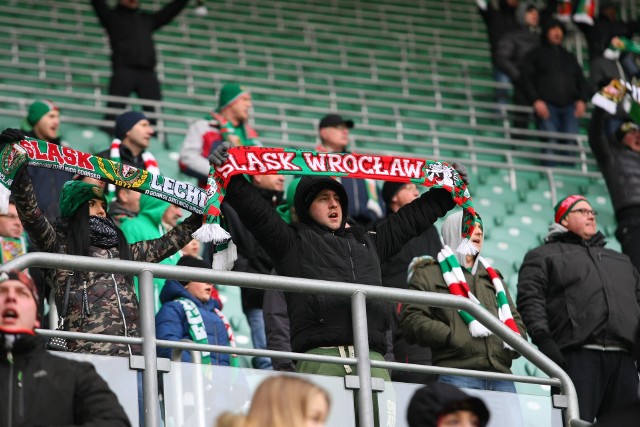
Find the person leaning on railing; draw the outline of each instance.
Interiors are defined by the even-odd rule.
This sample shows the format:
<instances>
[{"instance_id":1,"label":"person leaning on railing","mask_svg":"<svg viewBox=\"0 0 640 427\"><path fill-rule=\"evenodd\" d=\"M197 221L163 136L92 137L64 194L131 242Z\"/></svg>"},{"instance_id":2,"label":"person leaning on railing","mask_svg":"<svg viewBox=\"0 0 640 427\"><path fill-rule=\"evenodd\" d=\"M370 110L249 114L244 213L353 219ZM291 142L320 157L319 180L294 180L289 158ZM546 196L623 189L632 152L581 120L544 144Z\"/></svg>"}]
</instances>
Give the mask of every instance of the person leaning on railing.
<instances>
[{"instance_id":1,"label":"person leaning on railing","mask_svg":"<svg viewBox=\"0 0 640 427\"><path fill-rule=\"evenodd\" d=\"M175 253L192 239L191 235L201 224L203 216L194 214L159 239L142 241L129 245L121 231L106 212L106 198L101 188L78 180L66 182L60 197L61 216L52 224L45 218L37 203L32 182L24 166L17 174L11 189L14 196L19 217L36 249L43 252L149 262L159 262ZM46 269L45 280L56 290L56 306L64 321L63 328L70 331L135 337L139 336L139 309L132 278L121 274L111 273L71 271L62 269ZM138 348L122 344L90 342L83 340L68 340L69 351L111 355L127 355L138 352ZM0 136L0 143L19 141L24 137L20 131L7 129Z\"/></svg>"}]
</instances>

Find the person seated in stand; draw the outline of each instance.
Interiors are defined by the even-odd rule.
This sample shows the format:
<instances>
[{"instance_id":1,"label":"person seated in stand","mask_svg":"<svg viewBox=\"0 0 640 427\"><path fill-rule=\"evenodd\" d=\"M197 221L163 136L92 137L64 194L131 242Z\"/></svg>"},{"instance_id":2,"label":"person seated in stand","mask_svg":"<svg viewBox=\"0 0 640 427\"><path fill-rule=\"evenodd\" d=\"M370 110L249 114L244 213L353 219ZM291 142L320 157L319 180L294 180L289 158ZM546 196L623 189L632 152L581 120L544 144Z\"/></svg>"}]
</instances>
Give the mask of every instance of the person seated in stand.
<instances>
[{"instance_id":1,"label":"person seated in stand","mask_svg":"<svg viewBox=\"0 0 640 427\"><path fill-rule=\"evenodd\" d=\"M224 345L229 347L230 341L225 323L220 316L222 307L220 301L211 297L213 284L203 282L167 280L160 296L162 306L156 316L157 339L177 341L187 339L199 344ZM203 363L215 365L230 366L230 354L202 352ZM206 261L189 256L184 256L178 261L177 266L184 266L209 269L212 268ZM158 357L171 358L172 348L158 348ZM186 362L192 361L191 353L183 350L181 361Z\"/></svg>"}]
</instances>

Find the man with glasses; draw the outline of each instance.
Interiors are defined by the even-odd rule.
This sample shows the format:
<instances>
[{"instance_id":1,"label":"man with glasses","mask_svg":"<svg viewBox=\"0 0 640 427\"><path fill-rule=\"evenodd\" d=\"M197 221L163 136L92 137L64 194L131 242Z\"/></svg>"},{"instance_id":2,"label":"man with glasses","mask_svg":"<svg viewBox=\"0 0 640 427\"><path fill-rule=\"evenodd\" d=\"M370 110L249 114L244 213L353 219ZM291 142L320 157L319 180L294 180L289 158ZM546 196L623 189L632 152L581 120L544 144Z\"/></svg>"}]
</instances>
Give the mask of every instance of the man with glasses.
<instances>
[{"instance_id":1,"label":"man with glasses","mask_svg":"<svg viewBox=\"0 0 640 427\"><path fill-rule=\"evenodd\" d=\"M626 255L606 248L604 235L597 230L596 213L585 197L578 195L564 197L555 207L555 220L543 245L528 252L519 271L517 306L533 342L543 353L566 371L576 387L581 418L590 422L637 399L638 375L632 354L635 328L640 317L640 275Z\"/></svg>"}]
</instances>

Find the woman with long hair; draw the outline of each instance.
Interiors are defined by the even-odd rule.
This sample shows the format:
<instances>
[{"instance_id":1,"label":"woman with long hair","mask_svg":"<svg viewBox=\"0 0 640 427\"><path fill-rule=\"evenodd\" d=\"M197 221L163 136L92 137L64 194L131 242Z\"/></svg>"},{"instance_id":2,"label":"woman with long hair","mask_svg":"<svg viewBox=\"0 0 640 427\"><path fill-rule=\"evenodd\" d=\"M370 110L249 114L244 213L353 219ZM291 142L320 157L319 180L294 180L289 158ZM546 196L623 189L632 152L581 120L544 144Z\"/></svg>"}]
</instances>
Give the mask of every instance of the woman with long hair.
<instances>
[{"instance_id":1,"label":"woman with long hair","mask_svg":"<svg viewBox=\"0 0 640 427\"><path fill-rule=\"evenodd\" d=\"M76 180L66 182L60 194L60 217L51 224L38 207L32 182L25 166L16 176L12 188L19 217L36 249L40 251L53 253L150 262L156 263L177 252L192 239L191 234L201 225L201 215L193 215L159 239L143 241L129 245L124 236L107 212L106 197L101 187ZM64 322L63 329L69 331L135 337L139 337L139 308L132 277L116 273L86 272L63 269L46 269L44 273L45 280L55 291L56 307ZM138 346L77 340L68 340L68 350L78 352L111 355L128 355L140 352Z\"/></svg>"},{"instance_id":2,"label":"woman with long hair","mask_svg":"<svg viewBox=\"0 0 640 427\"><path fill-rule=\"evenodd\" d=\"M307 380L298 377L282 375L270 377L264 380L255 391L249 411L247 415L236 415L225 413L218 418L216 427L323 427L328 417L330 405L330 396L324 389Z\"/></svg>"}]
</instances>

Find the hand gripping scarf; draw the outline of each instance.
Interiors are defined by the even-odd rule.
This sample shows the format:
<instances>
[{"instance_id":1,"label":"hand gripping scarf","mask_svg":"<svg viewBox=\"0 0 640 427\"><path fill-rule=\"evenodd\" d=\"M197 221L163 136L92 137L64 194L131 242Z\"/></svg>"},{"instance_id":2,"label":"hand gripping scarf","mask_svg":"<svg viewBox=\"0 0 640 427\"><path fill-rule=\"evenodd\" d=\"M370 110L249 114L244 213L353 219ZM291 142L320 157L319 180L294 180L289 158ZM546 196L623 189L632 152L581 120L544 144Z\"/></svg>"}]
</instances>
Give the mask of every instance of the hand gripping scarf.
<instances>
[{"instance_id":1,"label":"hand gripping scarf","mask_svg":"<svg viewBox=\"0 0 640 427\"><path fill-rule=\"evenodd\" d=\"M216 170L211 166L205 192L195 186L171 178L82 152L35 139L26 139L0 147L0 214L7 211L11 185L20 167L27 163L31 166L68 171L83 176L87 176L149 195L179 206L191 212L204 215L202 227L194 233L193 237L203 242L226 243L231 237L220 225L220 208L226 192L226 186L235 174L259 175L266 174L317 175L339 177L373 179L412 183L430 188L443 188L449 191L454 202L463 208L462 242L457 249L461 254L476 254L475 248L469 241L476 215L468 189L456 170L446 163L438 161L399 157L343 153L319 153L314 151L248 146L229 148L229 160Z\"/></svg>"}]
</instances>

